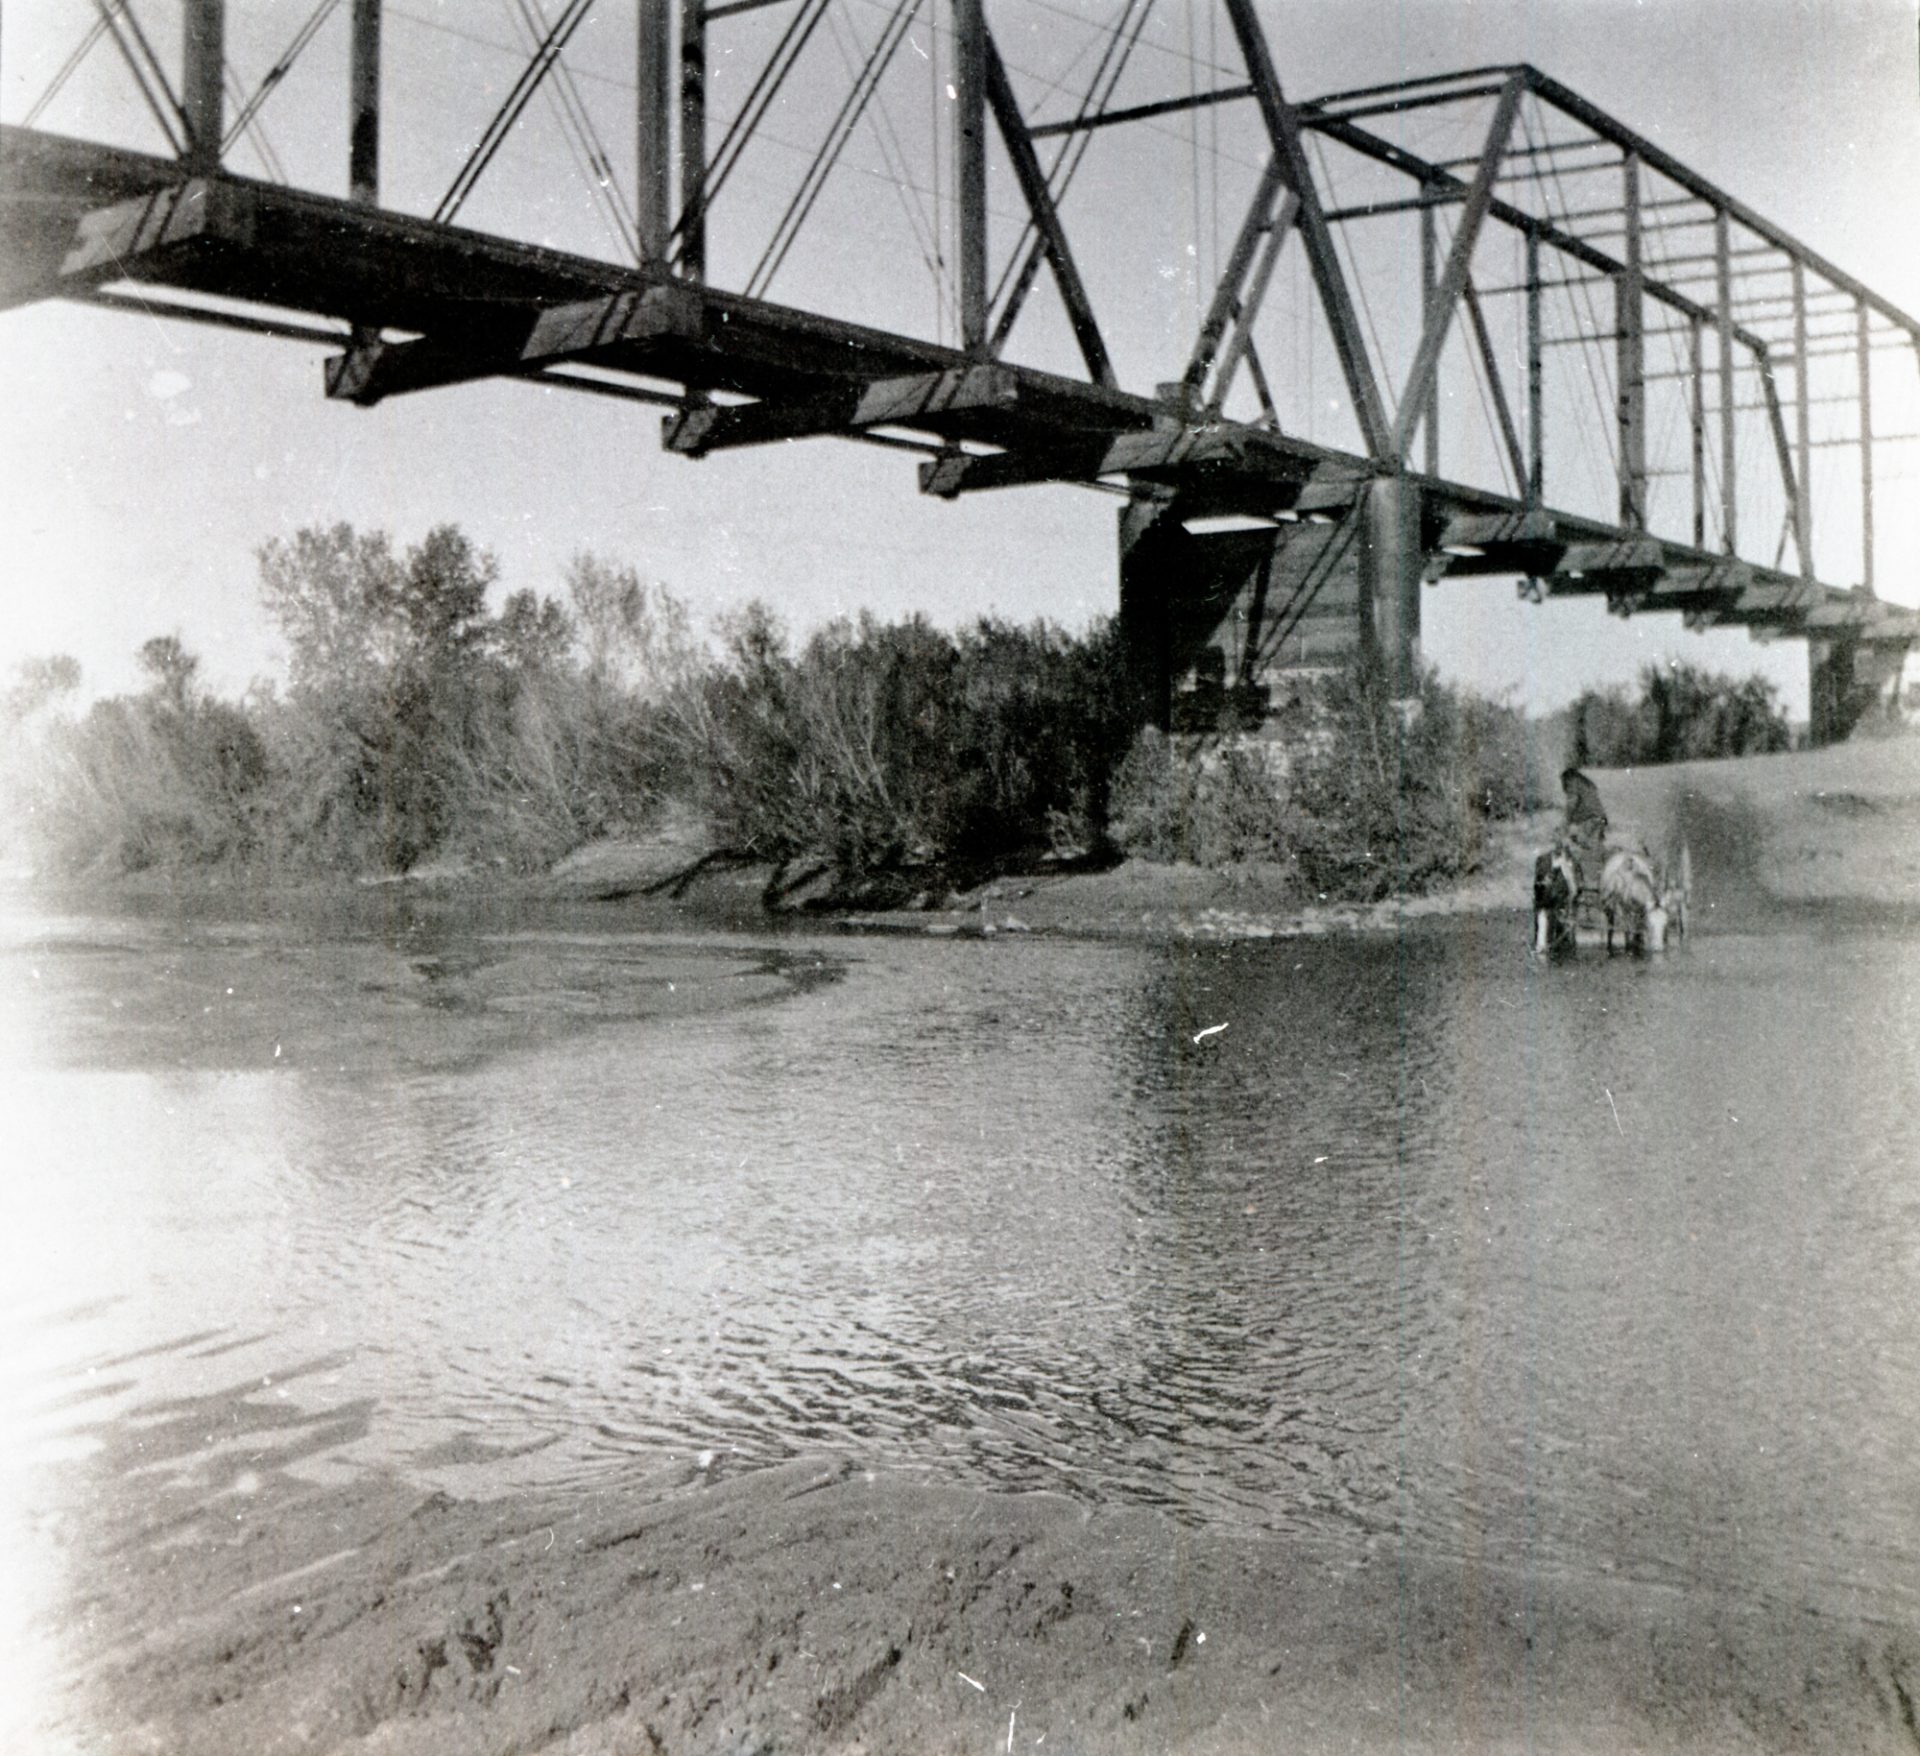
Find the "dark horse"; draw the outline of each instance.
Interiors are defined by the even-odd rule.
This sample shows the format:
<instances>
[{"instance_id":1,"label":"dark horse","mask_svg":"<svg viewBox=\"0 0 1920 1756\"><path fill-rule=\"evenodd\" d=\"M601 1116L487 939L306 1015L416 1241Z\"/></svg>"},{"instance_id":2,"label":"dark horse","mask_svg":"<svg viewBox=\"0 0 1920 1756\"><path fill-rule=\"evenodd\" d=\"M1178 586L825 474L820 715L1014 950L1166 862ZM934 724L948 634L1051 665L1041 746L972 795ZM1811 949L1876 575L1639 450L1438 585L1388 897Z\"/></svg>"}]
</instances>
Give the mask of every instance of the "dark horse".
<instances>
[{"instance_id":1,"label":"dark horse","mask_svg":"<svg viewBox=\"0 0 1920 1756\"><path fill-rule=\"evenodd\" d=\"M1534 951L1541 954L1566 954L1575 947L1575 907L1579 886L1578 869L1569 851L1558 845L1536 856L1533 884Z\"/></svg>"}]
</instances>

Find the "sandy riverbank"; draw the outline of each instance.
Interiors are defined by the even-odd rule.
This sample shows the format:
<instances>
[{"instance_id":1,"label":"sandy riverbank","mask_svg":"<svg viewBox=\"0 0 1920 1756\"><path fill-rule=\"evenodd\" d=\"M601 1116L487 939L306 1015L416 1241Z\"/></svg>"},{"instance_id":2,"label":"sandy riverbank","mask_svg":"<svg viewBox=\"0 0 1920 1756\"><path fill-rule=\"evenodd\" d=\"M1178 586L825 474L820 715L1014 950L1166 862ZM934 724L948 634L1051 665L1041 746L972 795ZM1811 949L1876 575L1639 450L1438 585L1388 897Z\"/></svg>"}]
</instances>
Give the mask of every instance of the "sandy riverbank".
<instances>
[{"instance_id":1,"label":"sandy riverbank","mask_svg":"<svg viewBox=\"0 0 1920 1756\"><path fill-rule=\"evenodd\" d=\"M1192 1529L1153 1513L940 1487L818 1458L732 1476L693 1463L584 1490L469 1503L388 1481L332 1488L287 1483L96 1541L82 1570L92 1647L109 1654L73 1678L67 1696L75 1749L244 1753L590 1753L985 1752L1691 1752L1913 1749L1920 1635L1870 1619L1599 1577L1521 1575L1356 1539L1347 1547ZM176 1607L164 1626L134 1626L119 1605L162 1600Z\"/></svg>"},{"instance_id":2,"label":"sandy riverbank","mask_svg":"<svg viewBox=\"0 0 1920 1756\"><path fill-rule=\"evenodd\" d=\"M1663 852L1687 841L1692 851L1699 917L1709 922L1718 910L1825 904L1903 916L1920 909L1920 737L1761 757L1593 773L1623 840L1640 836ZM1386 930L1426 917L1526 912L1533 854L1553 833L1558 813L1549 811L1497 825L1481 872L1433 894L1363 905L1301 899L1290 873L1257 865L1215 869L1129 860L1107 870L1028 874L996 880L938 906L909 909L828 908L823 917L858 930L947 934L1026 931L1090 937L1266 938ZM760 912L765 868L716 868L671 897L658 888L672 871L659 847L608 842L569 857L547 881L560 893L607 898L610 905L738 924Z\"/></svg>"}]
</instances>

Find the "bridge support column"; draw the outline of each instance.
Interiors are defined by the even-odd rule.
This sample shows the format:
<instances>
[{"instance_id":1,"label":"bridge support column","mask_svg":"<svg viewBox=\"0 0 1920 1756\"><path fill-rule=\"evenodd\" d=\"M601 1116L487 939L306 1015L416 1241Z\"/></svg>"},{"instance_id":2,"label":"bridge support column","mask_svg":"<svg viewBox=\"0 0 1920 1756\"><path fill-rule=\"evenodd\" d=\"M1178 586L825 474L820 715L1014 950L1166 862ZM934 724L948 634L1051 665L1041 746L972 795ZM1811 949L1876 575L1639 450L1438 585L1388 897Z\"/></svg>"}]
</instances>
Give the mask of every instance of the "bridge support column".
<instances>
[{"instance_id":1,"label":"bridge support column","mask_svg":"<svg viewBox=\"0 0 1920 1756\"><path fill-rule=\"evenodd\" d=\"M1422 579L1425 560L1421 542L1421 493L1405 476L1387 476L1369 482L1362 511L1360 611L1363 635L1386 672L1394 698L1407 699L1417 694Z\"/></svg>"},{"instance_id":2,"label":"bridge support column","mask_svg":"<svg viewBox=\"0 0 1920 1756\"><path fill-rule=\"evenodd\" d=\"M1904 672L1905 646L1866 643L1853 636L1808 639L1810 716L1809 741L1816 747L1845 741L1864 719L1896 711L1894 697Z\"/></svg>"},{"instance_id":3,"label":"bridge support column","mask_svg":"<svg viewBox=\"0 0 1920 1756\"><path fill-rule=\"evenodd\" d=\"M1136 723L1168 730L1171 724L1173 668L1173 597L1180 575L1179 550L1191 541L1160 498L1141 495L1130 500L1119 515L1119 601L1118 632L1130 706Z\"/></svg>"}]
</instances>

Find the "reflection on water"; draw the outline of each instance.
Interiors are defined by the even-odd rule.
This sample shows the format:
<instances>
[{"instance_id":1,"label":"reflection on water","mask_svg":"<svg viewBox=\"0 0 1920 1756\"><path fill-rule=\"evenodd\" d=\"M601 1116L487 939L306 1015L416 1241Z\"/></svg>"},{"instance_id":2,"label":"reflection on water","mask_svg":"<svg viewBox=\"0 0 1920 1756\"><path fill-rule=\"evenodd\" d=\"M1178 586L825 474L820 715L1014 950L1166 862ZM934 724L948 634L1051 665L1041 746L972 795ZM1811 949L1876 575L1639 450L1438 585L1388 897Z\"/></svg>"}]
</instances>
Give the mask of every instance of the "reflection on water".
<instances>
[{"instance_id":1,"label":"reflection on water","mask_svg":"<svg viewBox=\"0 0 1920 1756\"><path fill-rule=\"evenodd\" d=\"M93 1451L142 1461L128 1494L240 1495L276 1471L401 1469L471 1491L593 1475L636 1454L775 1456L826 1446L947 1479L1151 1502L1183 1517L1365 1541L1377 1533L1492 1562L1713 1583L1802 1603L1852 1594L1911 1609L1920 1482L1918 945L1907 939L1794 931L1704 938L1669 962L1530 967L1506 924L1405 939L1206 948L875 940L764 948L556 931L323 944L256 929L168 942L153 929L67 923L17 932L4 961L14 1038L0 1095L16 1146L3 1330L34 1515L58 1519L100 1481L49 1466Z\"/></svg>"}]
</instances>

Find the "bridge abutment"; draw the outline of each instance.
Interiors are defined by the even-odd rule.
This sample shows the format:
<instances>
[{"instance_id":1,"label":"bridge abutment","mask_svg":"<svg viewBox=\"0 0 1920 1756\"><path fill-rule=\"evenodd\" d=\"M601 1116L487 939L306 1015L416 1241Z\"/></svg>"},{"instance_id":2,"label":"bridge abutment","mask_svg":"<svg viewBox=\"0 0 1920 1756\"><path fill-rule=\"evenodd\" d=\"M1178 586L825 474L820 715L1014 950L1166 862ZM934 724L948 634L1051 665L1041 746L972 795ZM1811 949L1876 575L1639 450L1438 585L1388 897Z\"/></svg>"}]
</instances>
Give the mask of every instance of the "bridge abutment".
<instances>
[{"instance_id":1,"label":"bridge abutment","mask_svg":"<svg viewBox=\"0 0 1920 1756\"><path fill-rule=\"evenodd\" d=\"M1138 721L1165 729L1204 729L1259 720L1278 681L1288 674L1321 674L1366 650L1382 665L1396 700L1417 695L1422 584L1425 576L1421 490L1401 477L1383 477L1357 486L1345 497L1272 525L1249 520L1239 529L1189 529L1183 502L1173 494L1148 490L1132 497L1119 518L1119 630L1130 694Z\"/></svg>"}]
</instances>

